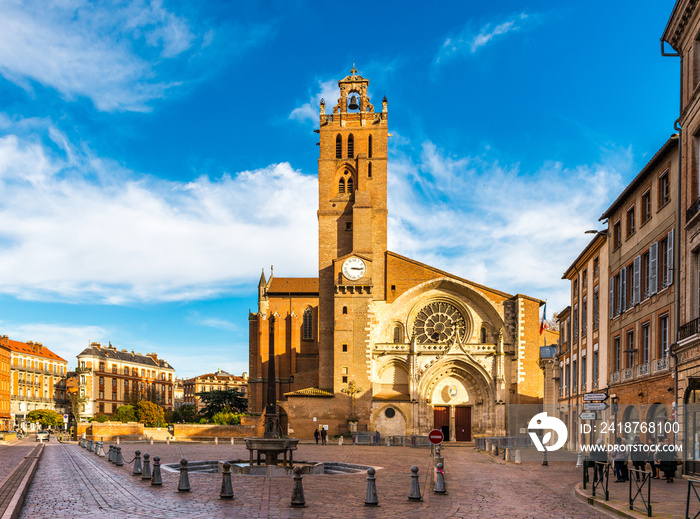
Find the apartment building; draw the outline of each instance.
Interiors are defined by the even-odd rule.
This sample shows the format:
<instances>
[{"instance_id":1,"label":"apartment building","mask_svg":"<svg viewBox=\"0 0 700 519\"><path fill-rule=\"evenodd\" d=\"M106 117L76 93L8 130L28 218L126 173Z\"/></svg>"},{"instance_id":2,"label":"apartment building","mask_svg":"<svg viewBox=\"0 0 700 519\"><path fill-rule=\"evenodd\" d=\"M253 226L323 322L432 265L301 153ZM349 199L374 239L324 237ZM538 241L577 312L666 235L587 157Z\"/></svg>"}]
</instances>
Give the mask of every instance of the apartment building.
<instances>
[{"instance_id":1,"label":"apartment building","mask_svg":"<svg viewBox=\"0 0 700 519\"><path fill-rule=\"evenodd\" d=\"M570 282L570 305L559 314L560 330L559 359L559 417L569 428L568 448L575 451L583 443L587 444L594 443L596 439L592 434L582 435L580 424L580 414L583 410L583 395L588 392L605 392L607 385L607 353L608 333L607 310L608 280L608 240L607 231L597 233L564 274L562 278ZM598 412L596 422L607 419L607 412Z\"/></svg>"},{"instance_id":2,"label":"apartment building","mask_svg":"<svg viewBox=\"0 0 700 519\"><path fill-rule=\"evenodd\" d=\"M201 392L208 392L217 390L238 389L243 395L247 397L248 374L245 372L240 376L233 375L224 371L219 368L216 373L209 373L188 379L183 380L184 398L183 405L194 405L198 413L205 406L195 394Z\"/></svg>"},{"instance_id":3,"label":"apartment building","mask_svg":"<svg viewBox=\"0 0 700 519\"><path fill-rule=\"evenodd\" d=\"M10 350L11 361L10 368L11 373L10 384L11 415L14 425L30 431L35 428L35 424L28 421L27 416L31 411L39 409L50 409L62 414L67 413L69 406L65 383L67 372L67 361L41 344L30 341L26 343L12 340L5 336L0 336L0 344Z\"/></svg>"},{"instance_id":4,"label":"apartment building","mask_svg":"<svg viewBox=\"0 0 700 519\"><path fill-rule=\"evenodd\" d=\"M174 404L173 388L176 370L164 359L159 359L157 353L149 353L145 355L124 349L119 350L110 344L106 346L94 342L77 356L78 360L77 375L81 402L80 419L101 414L113 415L119 406L134 403L140 400L149 400L159 404L165 409L173 410Z\"/></svg>"},{"instance_id":5,"label":"apartment building","mask_svg":"<svg viewBox=\"0 0 700 519\"><path fill-rule=\"evenodd\" d=\"M8 345L0 343L0 431L7 431L13 429L14 426L11 414L11 351Z\"/></svg>"},{"instance_id":6,"label":"apartment building","mask_svg":"<svg viewBox=\"0 0 700 519\"><path fill-rule=\"evenodd\" d=\"M671 356L676 359L674 391L677 409L673 417L680 424L680 434L676 436L675 441L684 443L685 473L700 476L700 87L700 8L695 0L677 0L662 35L662 54L679 58L681 79L680 92L680 110L676 128L680 130L679 147L681 152L677 182L679 195L673 203L677 208L677 248L678 252L675 266L678 295L677 342L671 346Z\"/></svg>"},{"instance_id":7,"label":"apartment building","mask_svg":"<svg viewBox=\"0 0 700 519\"><path fill-rule=\"evenodd\" d=\"M608 310L609 336L608 349L609 391L616 422L667 422L673 411L674 389L671 367L670 348L676 333L676 311L677 285L674 281L675 228L677 223L678 135L673 134L599 219L607 222L610 237ZM637 434L633 431L623 435L629 443ZM656 432L641 435L643 440L660 435Z\"/></svg>"}]
</instances>

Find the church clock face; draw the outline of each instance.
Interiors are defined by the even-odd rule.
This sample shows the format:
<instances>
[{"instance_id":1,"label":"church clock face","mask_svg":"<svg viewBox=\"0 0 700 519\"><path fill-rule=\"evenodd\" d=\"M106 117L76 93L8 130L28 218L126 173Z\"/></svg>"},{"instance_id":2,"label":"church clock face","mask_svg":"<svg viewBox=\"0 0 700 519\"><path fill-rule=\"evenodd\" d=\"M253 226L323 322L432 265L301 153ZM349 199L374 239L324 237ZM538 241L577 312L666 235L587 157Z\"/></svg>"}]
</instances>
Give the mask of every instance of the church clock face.
<instances>
[{"instance_id":1,"label":"church clock face","mask_svg":"<svg viewBox=\"0 0 700 519\"><path fill-rule=\"evenodd\" d=\"M365 275L366 271L366 266L363 260L356 257L352 257L345 260L342 266L342 272L345 277L351 281L355 281L361 279Z\"/></svg>"},{"instance_id":2,"label":"church clock face","mask_svg":"<svg viewBox=\"0 0 700 519\"><path fill-rule=\"evenodd\" d=\"M454 341L458 333L460 338L464 338L466 331L466 323L464 318L460 311L453 305L443 301L431 302L419 311L415 318L413 329L413 333L418 344L444 344Z\"/></svg>"}]
</instances>

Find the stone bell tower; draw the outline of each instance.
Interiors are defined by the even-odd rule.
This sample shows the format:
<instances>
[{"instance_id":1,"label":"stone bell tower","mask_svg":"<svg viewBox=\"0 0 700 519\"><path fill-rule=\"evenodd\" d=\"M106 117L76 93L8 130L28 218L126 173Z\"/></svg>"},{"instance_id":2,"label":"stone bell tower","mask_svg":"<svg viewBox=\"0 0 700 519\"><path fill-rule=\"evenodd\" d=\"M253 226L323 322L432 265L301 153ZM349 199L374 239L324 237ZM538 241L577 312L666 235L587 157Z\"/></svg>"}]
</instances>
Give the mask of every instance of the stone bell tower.
<instances>
[{"instance_id":1,"label":"stone bell tower","mask_svg":"<svg viewBox=\"0 0 700 519\"><path fill-rule=\"evenodd\" d=\"M376 113L368 95L369 80L358 75L354 66L350 75L339 81L340 96L331 113L326 113L325 100L321 101L320 112L319 205L318 213L319 229L319 387L338 393L352 381L365 392L371 388L367 374L368 304L374 299L385 300L385 254L387 246L387 102L384 97L381 112Z\"/></svg>"}]
</instances>

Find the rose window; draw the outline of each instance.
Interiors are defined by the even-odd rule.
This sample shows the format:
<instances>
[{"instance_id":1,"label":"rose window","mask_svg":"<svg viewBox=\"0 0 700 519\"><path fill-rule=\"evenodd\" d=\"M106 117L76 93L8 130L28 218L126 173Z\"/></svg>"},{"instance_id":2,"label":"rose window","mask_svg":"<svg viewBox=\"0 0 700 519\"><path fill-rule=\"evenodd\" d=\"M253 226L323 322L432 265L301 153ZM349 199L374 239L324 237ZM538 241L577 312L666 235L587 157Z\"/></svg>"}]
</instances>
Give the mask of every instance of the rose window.
<instances>
[{"instance_id":1,"label":"rose window","mask_svg":"<svg viewBox=\"0 0 700 519\"><path fill-rule=\"evenodd\" d=\"M420 310L415 318L413 328L413 333L416 338L417 343L421 344L432 343L448 343L454 341L458 332L460 338L465 338L466 322L460 311L453 305L443 301L430 303Z\"/></svg>"}]
</instances>

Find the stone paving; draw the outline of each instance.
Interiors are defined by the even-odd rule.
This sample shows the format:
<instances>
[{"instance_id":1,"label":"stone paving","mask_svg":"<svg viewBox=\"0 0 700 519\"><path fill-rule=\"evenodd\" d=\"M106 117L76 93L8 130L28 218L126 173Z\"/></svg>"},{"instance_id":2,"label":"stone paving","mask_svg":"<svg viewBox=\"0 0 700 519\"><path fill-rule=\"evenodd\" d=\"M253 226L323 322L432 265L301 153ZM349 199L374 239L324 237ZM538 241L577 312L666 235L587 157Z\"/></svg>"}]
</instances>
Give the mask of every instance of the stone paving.
<instances>
[{"instance_id":1,"label":"stone paving","mask_svg":"<svg viewBox=\"0 0 700 519\"><path fill-rule=\"evenodd\" d=\"M52 443L47 445L19 518L74 517L117 518L124 517L175 518L210 518L221 517L276 518L418 517L453 518L479 517L498 518L601 518L610 516L576 498L574 490L582 471L569 462L551 462L548 468L537 463L507 464L470 448L448 447L443 449L448 495L437 495L432 492L430 449L412 449L408 447L326 446L302 444L294 456L297 461L337 461L375 466L380 507L365 507L366 474L328 475L307 475L303 480L307 508L290 509L292 477L232 476L235 500L219 500L221 475L190 473L191 493L177 493L178 473L162 471L163 487L156 487L131 474L132 465L116 466L73 444ZM162 444L148 445L142 444L121 444L125 460L130 462L136 449L161 457L163 463L177 463L182 456L191 461L202 460L247 459L248 454L243 445ZM652 488L659 500L674 500L685 503L686 481L679 479L666 490L657 480ZM0 470L7 470L12 458L19 463L34 445L25 441L18 445L0 449ZM408 501L411 465L419 466L423 502ZM614 498L624 500L623 484L616 488L610 483ZM674 512L661 517L684 517ZM0 480L7 475L0 471Z\"/></svg>"}]
</instances>

